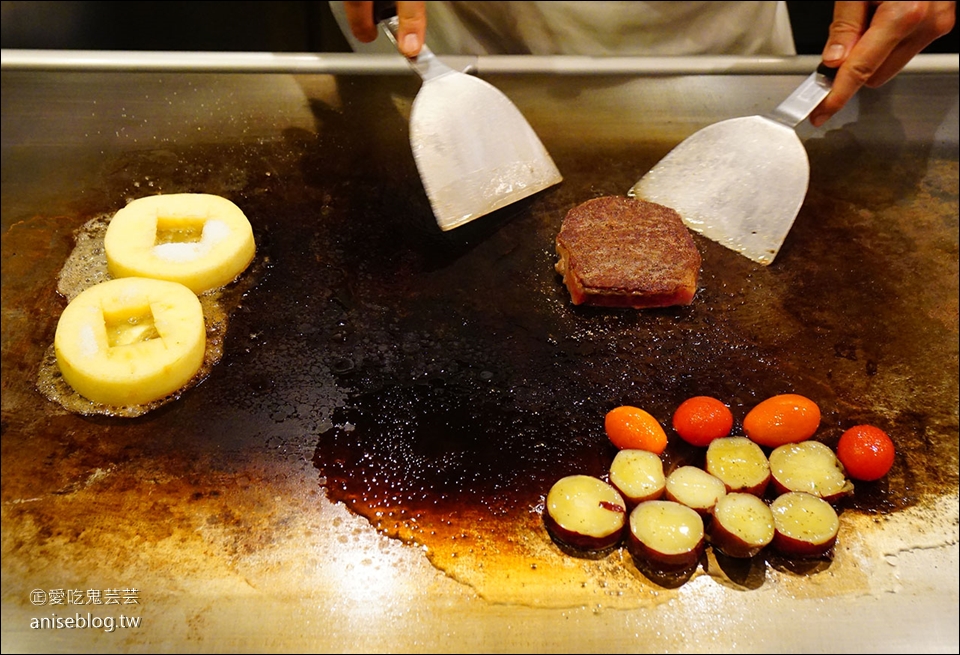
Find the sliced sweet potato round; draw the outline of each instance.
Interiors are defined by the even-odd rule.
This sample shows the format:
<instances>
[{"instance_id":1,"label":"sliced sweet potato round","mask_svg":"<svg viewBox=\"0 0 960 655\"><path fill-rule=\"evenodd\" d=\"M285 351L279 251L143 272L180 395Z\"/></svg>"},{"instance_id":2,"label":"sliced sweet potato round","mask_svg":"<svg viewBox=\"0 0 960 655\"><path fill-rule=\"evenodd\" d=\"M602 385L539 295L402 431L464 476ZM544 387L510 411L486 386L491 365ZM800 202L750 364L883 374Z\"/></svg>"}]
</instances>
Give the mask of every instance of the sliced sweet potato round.
<instances>
[{"instance_id":1,"label":"sliced sweet potato round","mask_svg":"<svg viewBox=\"0 0 960 655\"><path fill-rule=\"evenodd\" d=\"M741 493L731 493L720 498L715 507L710 525L710 541L712 546L728 556L736 558L749 558L756 555L773 540L775 533L774 517L771 509L765 502L753 494Z\"/></svg>"},{"instance_id":2,"label":"sliced sweet potato round","mask_svg":"<svg viewBox=\"0 0 960 655\"><path fill-rule=\"evenodd\" d=\"M836 542L839 530L839 518L832 505L821 498L805 492L788 492L777 497L770 506L774 517L775 533L772 544L775 549L786 556L800 558L814 558L828 556Z\"/></svg>"},{"instance_id":3,"label":"sliced sweet potato round","mask_svg":"<svg viewBox=\"0 0 960 655\"><path fill-rule=\"evenodd\" d=\"M778 494L790 491L803 491L822 498L828 502L835 502L853 492L854 486L847 477L841 463L833 451L826 445L817 441L808 440L798 443L785 444L774 449L769 456L773 485Z\"/></svg>"},{"instance_id":4,"label":"sliced sweet potato round","mask_svg":"<svg viewBox=\"0 0 960 655\"><path fill-rule=\"evenodd\" d=\"M659 499L663 494L665 487L665 480L662 461L658 455L650 451L634 449L626 449L618 452L610 466L609 475L610 482L620 493L630 508L643 501Z\"/></svg>"},{"instance_id":5,"label":"sliced sweet potato round","mask_svg":"<svg viewBox=\"0 0 960 655\"><path fill-rule=\"evenodd\" d=\"M672 471L666 480L665 493L665 499L683 504L698 512L703 517L710 516L717 501L726 494L726 488L723 481L700 468L693 466L683 466Z\"/></svg>"},{"instance_id":6,"label":"sliced sweet potato round","mask_svg":"<svg viewBox=\"0 0 960 655\"><path fill-rule=\"evenodd\" d=\"M641 503L632 510L629 519L628 544L631 555L652 569L662 571L676 571L690 569L696 566L705 548L705 534L702 518L697 512L682 504L664 500L654 500Z\"/></svg>"},{"instance_id":7,"label":"sliced sweet potato round","mask_svg":"<svg viewBox=\"0 0 960 655\"><path fill-rule=\"evenodd\" d=\"M545 525L554 539L575 549L587 551L597 551L611 548L620 542L626 521L627 511L625 502L619 492L609 484L595 477L584 475L571 475L558 480L549 491L544 508Z\"/></svg>"},{"instance_id":8,"label":"sliced sweet potato round","mask_svg":"<svg viewBox=\"0 0 960 655\"><path fill-rule=\"evenodd\" d=\"M728 493L741 492L762 496L767 488L771 477L770 464L762 449L747 437L735 436L716 439L708 446L706 454L706 471L723 481Z\"/></svg>"}]
</instances>

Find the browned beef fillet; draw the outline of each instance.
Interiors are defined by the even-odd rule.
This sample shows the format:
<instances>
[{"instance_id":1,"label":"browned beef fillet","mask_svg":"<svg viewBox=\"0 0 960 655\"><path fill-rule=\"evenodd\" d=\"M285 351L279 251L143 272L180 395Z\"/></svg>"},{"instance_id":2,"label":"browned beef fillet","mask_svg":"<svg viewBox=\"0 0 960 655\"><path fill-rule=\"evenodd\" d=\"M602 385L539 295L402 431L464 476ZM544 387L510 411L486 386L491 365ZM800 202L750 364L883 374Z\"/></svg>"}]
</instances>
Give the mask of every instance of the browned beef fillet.
<instances>
[{"instance_id":1,"label":"browned beef fillet","mask_svg":"<svg viewBox=\"0 0 960 655\"><path fill-rule=\"evenodd\" d=\"M556 248L559 258L556 267L569 291L574 304L640 308L691 304L696 293L701 258L690 233L675 210L658 204L620 196L606 196L586 201L567 212L556 240Z\"/></svg>"}]
</instances>

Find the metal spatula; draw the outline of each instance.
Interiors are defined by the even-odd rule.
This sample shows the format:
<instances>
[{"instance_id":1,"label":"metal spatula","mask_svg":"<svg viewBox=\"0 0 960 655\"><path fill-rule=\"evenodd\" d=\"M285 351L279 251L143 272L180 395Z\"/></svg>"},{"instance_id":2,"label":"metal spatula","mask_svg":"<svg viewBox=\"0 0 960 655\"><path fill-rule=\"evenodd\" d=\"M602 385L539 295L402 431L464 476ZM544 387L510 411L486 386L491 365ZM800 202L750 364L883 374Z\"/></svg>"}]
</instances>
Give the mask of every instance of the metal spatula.
<instances>
[{"instance_id":1,"label":"metal spatula","mask_svg":"<svg viewBox=\"0 0 960 655\"><path fill-rule=\"evenodd\" d=\"M563 178L537 135L518 109L502 92L483 80L454 70L441 62L425 45L416 59L407 59L412 68L421 76L423 83L413 102L410 118L410 141L418 170L437 222L442 230L449 230L525 198L560 182ZM399 22L395 15L378 23L395 44Z\"/></svg>"},{"instance_id":2,"label":"metal spatula","mask_svg":"<svg viewBox=\"0 0 960 655\"><path fill-rule=\"evenodd\" d=\"M825 98L831 87L834 70L822 65L770 114L729 119L703 128L680 143L632 187L628 195L671 207L677 211L689 228L761 264L770 264L775 258L799 211L808 189L809 163L806 151L794 129Z\"/></svg>"}]
</instances>

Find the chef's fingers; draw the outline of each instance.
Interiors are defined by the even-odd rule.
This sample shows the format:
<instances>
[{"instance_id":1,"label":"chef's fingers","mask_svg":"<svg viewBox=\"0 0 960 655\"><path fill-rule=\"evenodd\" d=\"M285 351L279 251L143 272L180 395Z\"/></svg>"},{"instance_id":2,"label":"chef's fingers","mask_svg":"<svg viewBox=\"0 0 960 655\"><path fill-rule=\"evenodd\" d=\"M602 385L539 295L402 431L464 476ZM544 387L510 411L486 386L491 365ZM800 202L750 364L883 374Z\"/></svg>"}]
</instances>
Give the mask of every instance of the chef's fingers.
<instances>
[{"instance_id":1,"label":"chef's fingers","mask_svg":"<svg viewBox=\"0 0 960 655\"><path fill-rule=\"evenodd\" d=\"M864 84L872 88L880 86L894 77L914 56L922 51L934 41L950 32L956 21L956 2L921 2L913 3L891 2L882 2L874 16L865 38L871 36L875 27L891 31L893 39L897 41L892 52L880 65ZM911 7L903 5L916 5L911 12ZM860 48L855 48L853 55L858 52Z\"/></svg>"},{"instance_id":2,"label":"chef's fingers","mask_svg":"<svg viewBox=\"0 0 960 655\"><path fill-rule=\"evenodd\" d=\"M346 17L353 35L360 41L364 43L368 43L374 41L378 35L377 29L373 15L373 1L346 1L343 3Z\"/></svg>"},{"instance_id":3,"label":"chef's fingers","mask_svg":"<svg viewBox=\"0 0 960 655\"><path fill-rule=\"evenodd\" d=\"M397 42L400 50L406 57L413 57L419 54L424 42L426 27L426 7L425 2L409 2L405 1L394 3L399 23L397 34ZM374 41L377 37L378 33L374 11L374 1L346 1L344 4L345 14L352 33L360 42L367 43Z\"/></svg>"},{"instance_id":4,"label":"chef's fingers","mask_svg":"<svg viewBox=\"0 0 960 655\"><path fill-rule=\"evenodd\" d=\"M822 54L823 62L834 69L840 66L869 26L872 9L870 2L835 2L834 7L834 14L829 30L828 39Z\"/></svg>"},{"instance_id":5,"label":"chef's fingers","mask_svg":"<svg viewBox=\"0 0 960 655\"><path fill-rule=\"evenodd\" d=\"M823 62L832 67L839 67L829 95L811 114L810 121L815 126L821 125L844 106L862 86L877 87L894 77L911 59L933 41L951 30L955 21L957 2L837 2L827 44L823 53Z\"/></svg>"},{"instance_id":6,"label":"chef's fingers","mask_svg":"<svg viewBox=\"0 0 960 655\"><path fill-rule=\"evenodd\" d=\"M400 51L407 57L414 57L418 55L424 43L427 22L425 2L397 2L396 5L399 22L397 40Z\"/></svg>"}]
</instances>

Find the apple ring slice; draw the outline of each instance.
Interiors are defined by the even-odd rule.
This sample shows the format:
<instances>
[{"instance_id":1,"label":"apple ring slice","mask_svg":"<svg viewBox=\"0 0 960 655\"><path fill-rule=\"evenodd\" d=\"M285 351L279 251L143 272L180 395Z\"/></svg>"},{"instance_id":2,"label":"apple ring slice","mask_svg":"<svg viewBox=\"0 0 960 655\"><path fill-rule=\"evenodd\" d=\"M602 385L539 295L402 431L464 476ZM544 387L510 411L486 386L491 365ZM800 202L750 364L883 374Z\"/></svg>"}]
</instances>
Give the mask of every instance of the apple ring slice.
<instances>
[{"instance_id":1,"label":"apple ring slice","mask_svg":"<svg viewBox=\"0 0 960 655\"><path fill-rule=\"evenodd\" d=\"M142 197L133 201L115 214L108 226L104 240L105 251L109 273L115 278L130 277L145 277L179 282L198 294L223 286L237 278L255 257L255 244L251 225L243 212L232 202L217 195L185 193Z\"/></svg>"},{"instance_id":2,"label":"apple ring slice","mask_svg":"<svg viewBox=\"0 0 960 655\"><path fill-rule=\"evenodd\" d=\"M54 342L57 364L65 380L76 392L92 401L113 406L142 405L162 398L185 386L202 366L205 354L206 332L201 304L195 293L180 283L146 278L130 277L102 282L83 291L68 304L58 322Z\"/></svg>"}]
</instances>

